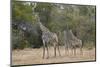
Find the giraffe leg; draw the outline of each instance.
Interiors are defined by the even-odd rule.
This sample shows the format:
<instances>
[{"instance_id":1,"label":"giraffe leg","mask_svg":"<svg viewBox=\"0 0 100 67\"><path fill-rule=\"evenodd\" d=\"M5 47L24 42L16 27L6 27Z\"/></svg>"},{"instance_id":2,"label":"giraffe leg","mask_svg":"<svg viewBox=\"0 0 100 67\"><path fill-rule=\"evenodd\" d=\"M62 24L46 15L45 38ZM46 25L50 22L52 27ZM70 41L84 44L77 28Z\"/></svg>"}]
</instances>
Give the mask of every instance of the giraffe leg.
<instances>
[{"instance_id":1,"label":"giraffe leg","mask_svg":"<svg viewBox=\"0 0 100 67\"><path fill-rule=\"evenodd\" d=\"M76 48L74 46L74 54L76 57Z\"/></svg>"},{"instance_id":2,"label":"giraffe leg","mask_svg":"<svg viewBox=\"0 0 100 67\"><path fill-rule=\"evenodd\" d=\"M45 41L43 41L43 60L45 56Z\"/></svg>"},{"instance_id":3,"label":"giraffe leg","mask_svg":"<svg viewBox=\"0 0 100 67\"><path fill-rule=\"evenodd\" d=\"M69 53L68 44L66 47L66 53L68 56Z\"/></svg>"},{"instance_id":4,"label":"giraffe leg","mask_svg":"<svg viewBox=\"0 0 100 67\"><path fill-rule=\"evenodd\" d=\"M47 58L48 60L49 56L48 46L46 46L47 52Z\"/></svg>"},{"instance_id":5,"label":"giraffe leg","mask_svg":"<svg viewBox=\"0 0 100 67\"><path fill-rule=\"evenodd\" d=\"M68 47L65 46L65 55L68 55Z\"/></svg>"},{"instance_id":6,"label":"giraffe leg","mask_svg":"<svg viewBox=\"0 0 100 67\"><path fill-rule=\"evenodd\" d=\"M72 48L72 56L73 54L74 48Z\"/></svg>"},{"instance_id":7,"label":"giraffe leg","mask_svg":"<svg viewBox=\"0 0 100 67\"><path fill-rule=\"evenodd\" d=\"M45 46L43 46L43 58L44 60L45 52Z\"/></svg>"},{"instance_id":8,"label":"giraffe leg","mask_svg":"<svg viewBox=\"0 0 100 67\"><path fill-rule=\"evenodd\" d=\"M65 56L66 54L66 44L65 46Z\"/></svg>"},{"instance_id":9,"label":"giraffe leg","mask_svg":"<svg viewBox=\"0 0 100 67\"><path fill-rule=\"evenodd\" d=\"M65 56L67 54L68 50L67 46L68 47L67 42L65 42L65 43Z\"/></svg>"},{"instance_id":10,"label":"giraffe leg","mask_svg":"<svg viewBox=\"0 0 100 67\"><path fill-rule=\"evenodd\" d=\"M74 53L74 48L72 48L72 56Z\"/></svg>"},{"instance_id":11,"label":"giraffe leg","mask_svg":"<svg viewBox=\"0 0 100 67\"><path fill-rule=\"evenodd\" d=\"M54 55L56 58L56 46L54 46Z\"/></svg>"},{"instance_id":12,"label":"giraffe leg","mask_svg":"<svg viewBox=\"0 0 100 67\"><path fill-rule=\"evenodd\" d=\"M74 47L72 42L70 42L71 54L72 56L74 53Z\"/></svg>"},{"instance_id":13,"label":"giraffe leg","mask_svg":"<svg viewBox=\"0 0 100 67\"><path fill-rule=\"evenodd\" d=\"M83 51L81 46L80 49L80 55L83 55Z\"/></svg>"},{"instance_id":14,"label":"giraffe leg","mask_svg":"<svg viewBox=\"0 0 100 67\"><path fill-rule=\"evenodd\" d=\"M59 56L61 56L60 49L59 48L59 44L58 46L57 49L58 47Z\"/></svg>"}]
</instances>

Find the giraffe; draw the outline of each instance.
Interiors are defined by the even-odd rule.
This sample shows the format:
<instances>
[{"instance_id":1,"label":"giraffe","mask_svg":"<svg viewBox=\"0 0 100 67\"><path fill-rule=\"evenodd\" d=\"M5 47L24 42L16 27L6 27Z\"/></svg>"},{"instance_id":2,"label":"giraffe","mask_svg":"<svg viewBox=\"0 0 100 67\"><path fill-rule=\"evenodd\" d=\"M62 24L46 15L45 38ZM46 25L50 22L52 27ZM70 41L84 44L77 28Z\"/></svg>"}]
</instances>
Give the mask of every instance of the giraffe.
<instances>
[{"instance_id":1,"label":"giraffe","mask_svg":"<svg viewBox=\"0 0 100 67\"><path fill-rule=\"evenodd\" d=\"M76 48L79 47L80 49L80 54L82 54L82 41L79 39L75 40L71 40L72 50L73 48L74 55L76 55Z\"/></svg>"},{"instance_id":2,"label":"giraffe","mask_svg":"<svg viewBox=\"0 0 100 67\"><path fill-rule=\"evenodd\" d=\"M45 58L45 56L46 52L45 54L46 50L47 50L47 58L49 58L49 47L48 49L49 44L52 44L54 49L54 56L56 56L56 50L58 50L60 56L61 56L59 48L58 39L57 34L52 32L47 28L40 22L38 22L41 30L42 31L42 35L43 47L43 58Z\"/></svg>"},{"instance_id":3,"label":"giraffe","mask_svg":"<svg viewBox=\"0 0 100 67\"><path fill-rule=\"evenodd\" d=\"M69 51L70 45L69 39L69 35L68 30L66 32L65 30L63 31L64 35L64 41L65 51L65 55L67 53L68 55Z\"/></svg>"},{"instance_id":4,"label":"giraffe","mask_svg":"<svg viewBox=\"0 0 100 67\"><path fill-rule=\"evenodd\" d=\"M36 13L35 16L37 19L37 21L39 25L41 32L42 30L42 34L43 48L43 59L45 57L45 53L47 49L47 58L49 58L49 47L48 49L49 44L52 44L54 48L54 56L56 56L56 48L57 48L60 56L61 56L59 48L58 39L57 34L52 32L50 32L50 30L43 25L40 21L39 13L35 12ZM35 3L34 2L33 12L36 7L38 5Z\"/></svg>"},{"instance_id":5,"label":"giraffe","mask_svg":"<svg viewBox=\"0 0 100 67\"><path fill-rule=\"evenodd\" d=\"M76 48L79 47L80 49L80 54L83 54L82 49L83 45L82 47L82 40L79 39L75 36L74 35L72 32L72 30L69 30L70 36L71 37L70 40L71 45L73 53L74 53L75 56L76 54Z\"/></svg>"},{"instance_id":6,"label":"giraffe","mask_svg":"<svg viewBox=\"0 0 100 67\"><path fill-rule=\"evenodd\" d=\"M76 48L79 47L80 49L80 55L82 52L82 40L81 40L74 36L74 33L73 35L72 30L66 30L68 31L64 31L64 39L65 51L65 55L67 51L68 52L69 52L69 48L72 48L72 52L73 52L75 56L76 54Z\"/></svg>"}]
</instances>

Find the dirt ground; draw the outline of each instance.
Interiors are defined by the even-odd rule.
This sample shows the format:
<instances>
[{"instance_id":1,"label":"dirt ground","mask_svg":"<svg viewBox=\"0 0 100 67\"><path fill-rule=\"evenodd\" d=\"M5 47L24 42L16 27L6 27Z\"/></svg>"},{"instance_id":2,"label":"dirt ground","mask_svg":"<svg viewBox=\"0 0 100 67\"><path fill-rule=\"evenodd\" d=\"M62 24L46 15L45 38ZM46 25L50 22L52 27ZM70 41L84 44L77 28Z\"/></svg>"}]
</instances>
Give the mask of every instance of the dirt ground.
<instances>
[{"instance_id":1,"label":"dirt ground","mask_svg":"<svg viewBox=\"0 0 100 67\"><path fill-rule=\"evenodd\" d=\"M61 47L60 52L61 52L61 56L60 57L57 51L57 57L54 57L54 52L52 47L50 48L49 49L50 56L49 59L45 59L47 58L43 59L42 56L43 52L43 48L35 49L27 48L23 50L13 50L12 53L12 65L20 65L35 64L39 64L54 63L69 62L85 61L92 61L96 60L95 57L95 48L91 49L92 50L84 49L83 50L83 55L80 55L80 52L78 48L77 51L77 55L73 55L71 50L69 50L69 53L65 54L64 47Z\"/></svg>"}]
</instances>

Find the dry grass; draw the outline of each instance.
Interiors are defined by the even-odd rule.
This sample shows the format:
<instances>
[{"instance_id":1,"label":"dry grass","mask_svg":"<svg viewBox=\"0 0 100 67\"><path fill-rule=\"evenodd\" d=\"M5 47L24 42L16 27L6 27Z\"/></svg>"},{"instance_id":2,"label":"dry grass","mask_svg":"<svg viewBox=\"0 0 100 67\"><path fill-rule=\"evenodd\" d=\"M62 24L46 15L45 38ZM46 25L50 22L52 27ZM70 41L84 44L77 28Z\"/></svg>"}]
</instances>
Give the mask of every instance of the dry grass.
<instances>
[{"instance_id":1,"label":"dry grass","mask_svg":"<svg viewBox=\"0 0 100 67\"><path fill-rule=\"evenodd\" d=\"M83 50L83 55L80 55L80 52L77 48L77 55L76 56L72 54L71 50L69 50L69 53L65 55L64 47L60 47L61 49L60 48L61 56L60 55L59 57L57 52L57 57L54 57L53 48L52 47L48 49L50 49L49 53L50 51L50 58L48 59L42 59L42 55L43 51L42 53L43 49L41 48L37 49L33 49L27 48L23 50L16 50L12 51L12 64L15 65L21 65L34 64L38 64L53 63L68 62L84 61L91 61L95 60L95 49L88 50L84 49Z\"/></svg>"}]
</instances>

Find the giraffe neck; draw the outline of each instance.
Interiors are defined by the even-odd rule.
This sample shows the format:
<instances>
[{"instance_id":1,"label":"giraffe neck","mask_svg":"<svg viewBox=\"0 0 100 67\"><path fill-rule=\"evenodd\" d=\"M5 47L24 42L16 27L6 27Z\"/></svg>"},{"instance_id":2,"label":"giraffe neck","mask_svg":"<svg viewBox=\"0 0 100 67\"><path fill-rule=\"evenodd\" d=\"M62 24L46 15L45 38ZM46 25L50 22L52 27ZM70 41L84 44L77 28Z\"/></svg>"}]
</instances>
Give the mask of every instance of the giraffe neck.
<instances>
[{"instance_id":1,"label":"giraffe neck","mask_svg":"<svg viewBox=\"0 0 100 67\"><path fill-rule=\"evenodd\" d=\"M40 17L38 15L37 17L37 21L39 25L42 32L50 32L48 28L43 25L40 21Z\"/></svg>"},{"instance_id":2,"label":"giraffe neck","mask_svg":"<svg viewBox=\"0 0 100 67\"><path fill-rule=\"evenodd\" d=\"M78 39L72 32L71 30L70 33L72 37L72 39L77 40Z\"/></svg>"},{"instance_id":3,"label":"giraffe neck","mask_svg":"<svg viewBox=\"0 0 100 67\"><path fill-rule=\"evenodd\" d=\"M40 21L39 24L39 25L42 32L50 32L48 28L44 26Z\"/></svg>"}]
</instances>

